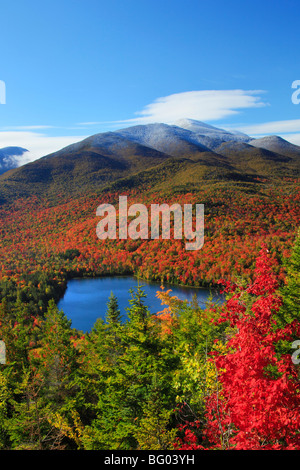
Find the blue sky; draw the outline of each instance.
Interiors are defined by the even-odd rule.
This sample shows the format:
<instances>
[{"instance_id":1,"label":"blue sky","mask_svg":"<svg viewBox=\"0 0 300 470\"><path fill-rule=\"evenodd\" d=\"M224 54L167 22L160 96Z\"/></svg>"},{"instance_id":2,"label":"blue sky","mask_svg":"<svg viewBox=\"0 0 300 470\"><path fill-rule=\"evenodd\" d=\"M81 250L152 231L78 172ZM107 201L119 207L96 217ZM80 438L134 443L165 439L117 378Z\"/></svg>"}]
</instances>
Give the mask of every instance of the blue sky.
<instances>
[{"instance_id":1,"label":"blue sky","mask_svg":"<svg viewBox=\"0 0 300 470\"><path fill-rule=\"evenodd\" d=\"M298 0L188 0L184 1L174 0L55 0L39 2L34 0L2 0L1 5L1 29L0 80L6 84L6 104L0 104L0 148L10 145L23 146L31 151L33 158L38 157L95 133L148 122L173 122L182 117L198 119L220 127L241 129L253 136L271 134L281 135L300 145L300 106L292 103L292 82L300 78L298 47L300 6Z\"/></svg>"}]
</instances>

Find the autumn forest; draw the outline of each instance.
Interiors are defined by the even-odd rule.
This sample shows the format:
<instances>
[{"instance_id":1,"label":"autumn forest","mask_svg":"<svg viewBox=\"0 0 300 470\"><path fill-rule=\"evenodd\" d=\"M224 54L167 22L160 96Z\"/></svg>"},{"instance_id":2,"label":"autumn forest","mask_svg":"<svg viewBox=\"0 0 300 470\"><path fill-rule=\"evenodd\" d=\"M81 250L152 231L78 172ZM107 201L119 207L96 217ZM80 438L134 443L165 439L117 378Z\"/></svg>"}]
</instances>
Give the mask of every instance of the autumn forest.
<instances>
[{"instance_id":1,"label":"autumn forest","mask_svg":"<svg viewBox=\"0 0 300 470\"><path fill-rule=\"evenodd\" d=\"M1 228L0 333L6 347L6 362L0 365L0 448L20 450L92 450L261 449L300 449L299 365L292 358L292 343L300 338L299 308L300 222L298 180L287 178L283 181L258 181L254 183L210 182L190 191L181 188L156 191L150 184L122 190L131 202L143 202L146 206L154 202L202 203L205 207L205 243L200 251L185 251L183 240L99 240L96 235L96 207L103 202L116 204L120 191L90 191L70 197L59 192L49 197L19 197L4 201L0 208ZM67 316L55 306L66 289L67 279L131 273L137 277L137 287L130 294L128 321L121 321L117 298L112 294L108 302L105 320L99 317L89 334L75 330ZM196 302L181 302L164 288L164 282L194 286L217 287L226 294L226 302L220 306L209 301L204 309ZM144 278L158 281L157 295L162 301L161 311L154 315L149 312L142 284Z\"/></svg>"}]
</instances>

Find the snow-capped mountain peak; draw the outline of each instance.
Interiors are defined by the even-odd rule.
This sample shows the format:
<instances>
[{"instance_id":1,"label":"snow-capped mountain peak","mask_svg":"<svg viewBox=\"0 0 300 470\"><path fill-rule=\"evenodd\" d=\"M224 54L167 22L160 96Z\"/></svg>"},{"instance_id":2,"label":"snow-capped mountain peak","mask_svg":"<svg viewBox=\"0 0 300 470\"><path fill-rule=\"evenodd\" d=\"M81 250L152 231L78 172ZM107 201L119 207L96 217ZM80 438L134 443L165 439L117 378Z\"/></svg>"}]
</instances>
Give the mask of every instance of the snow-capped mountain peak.
<instances>
[{"instance_id":1,"label":"snow-capped mountain peak","mask_svg":"<svg viewBox=\"0 0 300 470\"><path fill-rule=\"evenodd\" d=\"M199 134L200 133L206 135L206 134L217 133L229 133L230 135L230 132L224 130L203 122L191 119L184 118L186 119L181 119L176 121L174 124L175 125L182 128L186 129Z\"/></svg>"}]
</instances>

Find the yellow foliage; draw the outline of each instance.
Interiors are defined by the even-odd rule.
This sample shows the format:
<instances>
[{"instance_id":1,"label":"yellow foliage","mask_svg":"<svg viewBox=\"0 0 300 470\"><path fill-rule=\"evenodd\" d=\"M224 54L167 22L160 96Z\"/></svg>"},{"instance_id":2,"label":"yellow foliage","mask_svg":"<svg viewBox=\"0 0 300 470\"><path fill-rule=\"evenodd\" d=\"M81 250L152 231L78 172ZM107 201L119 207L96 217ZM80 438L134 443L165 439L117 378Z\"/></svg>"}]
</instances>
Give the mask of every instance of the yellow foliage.
<instances>
[{"instance_id":1,"label":"yellow foliage","mask_svg":"<svg viewBox=\"0 0 300 470\"><path fill-rule=\"evenodd\" d=\"M6 408L6 402L9 395L8 382L8 380L6 376L0 371L0 413L5 412Z\"/></svg>"},{"instance_id":2,"label":"yellow foliage","mask_svg":"<svg viewBox=\"0 0 300 470\"><path fill-rule=\"evenodd\" d=\"M68 419L57 412L51 414L48 418L49 423L53 426L60 431L61 434L73 440L77 444L78 448L82 448L82 441L84 436L86 432L78 414L75 410L71 410L71 417L73 422L71 425L68 420Z\"/></svg>"},{"instance_id":3,"label":"yellow foliage","mask_svg":"<svg viewBox=\"0 0 300 470\"><path fill-rule=\"evenodd\" d=\"M140 450L173 450L176 437L177 430L175 429L168 430L167 427L169 422L170 416L172 412L167 410L162 410L160 400L156 395L143 407L143 417L140 419L136 433L137 438Z\"/></svg>"},{"instance_id":4,"label":"yellow foliage","mask_svg":"<svg viewBox=\"0 0 300 470\"><path fill-rule=\"evenodd\" d=\"M191 404L198 403L217 390L217 373L215 365L213 361L209 361L197 354L193 355L185 354L181 357L182 369L178 370L175 375L175 381L174 385L177 390L183 390L183 395L177 397L179 401L185 400L189 395L189 401Z\"/></svg>"}]
</instances>

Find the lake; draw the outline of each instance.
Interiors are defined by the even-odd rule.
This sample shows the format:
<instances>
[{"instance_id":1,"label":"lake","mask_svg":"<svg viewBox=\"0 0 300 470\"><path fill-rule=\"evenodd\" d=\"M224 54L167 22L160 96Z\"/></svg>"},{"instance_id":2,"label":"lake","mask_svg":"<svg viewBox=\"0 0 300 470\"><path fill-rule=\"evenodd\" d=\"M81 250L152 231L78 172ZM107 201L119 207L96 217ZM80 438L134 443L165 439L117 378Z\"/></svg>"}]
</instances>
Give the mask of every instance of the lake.
<instances>
[{"instance_id":1,"label":"lake","mask_svg":"<svg viewBox=\"0 0 300 470\"><path fill-rule=\"evenodd\" d=\"M66 291L63 298L58 303L58 308L63 311L72 322L72 327L85 332L90 331L96 320L100 317L104 319L107 308L107 302L112 291L117 298L120 310L124 320L126 320L127 316L126 308L130 306L129 302L130 296L129 290L137 287L138 283L137 279L131 276L115 276L113 277L87 278L73 279L68 282ZM173 286L164 284L165 290L172 289L172 295L176 295L179 299L191 301L195 293L200 306L204 306L210 294L209 289L199 288L193 288L182 286ZM161 301L156 297L156 293L160 288L160 284L142 280L140 282L147 297L144 301L152 314L161 310L166 307L161 305ZM222 301L223 297L215 292L214 299Z\"/></svg>"}]
</instances>

